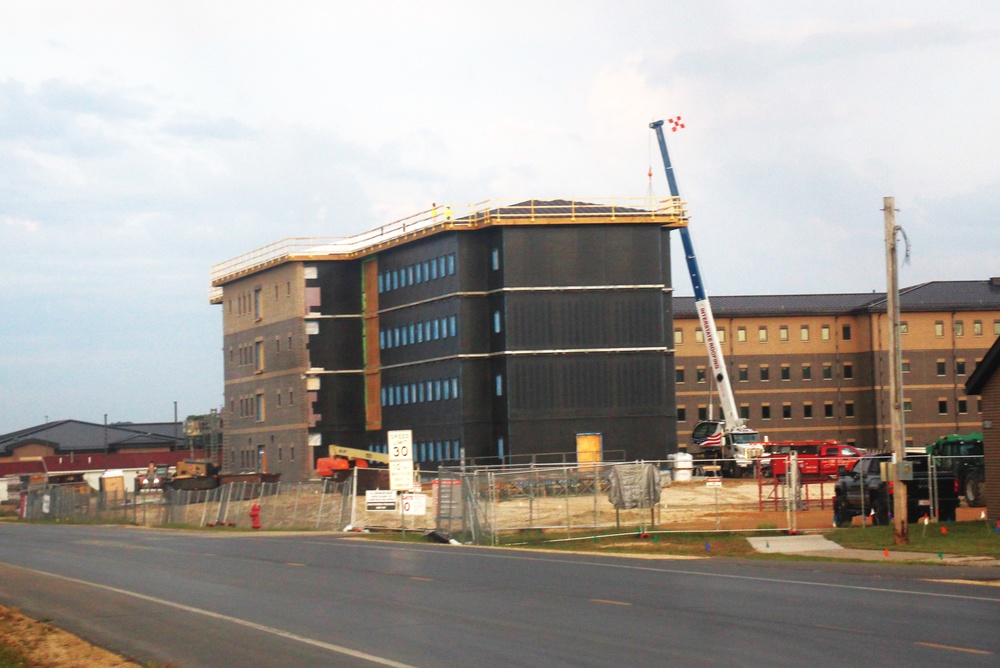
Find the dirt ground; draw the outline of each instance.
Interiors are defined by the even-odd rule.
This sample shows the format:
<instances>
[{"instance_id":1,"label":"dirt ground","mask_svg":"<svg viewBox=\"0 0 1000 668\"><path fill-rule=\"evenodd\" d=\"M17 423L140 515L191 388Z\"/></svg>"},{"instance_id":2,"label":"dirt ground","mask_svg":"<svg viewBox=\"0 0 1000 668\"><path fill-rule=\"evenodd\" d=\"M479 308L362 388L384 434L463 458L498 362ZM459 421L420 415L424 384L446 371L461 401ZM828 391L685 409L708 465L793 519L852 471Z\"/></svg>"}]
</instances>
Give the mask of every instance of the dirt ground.
<instances>
[{"instance_id":1,"label":"dirt ground","mask_svg":"<svg viewBox=\"0 0 1000 668\"><path fill-rule=\"evenodd\" d=\"M0 665L24 666L28 668L55 668L132 667L140 665L105 650L96 647L71 634L56 628L50 624L25 617L16 610L0 606Z\"/></svg>"}]
</instances>

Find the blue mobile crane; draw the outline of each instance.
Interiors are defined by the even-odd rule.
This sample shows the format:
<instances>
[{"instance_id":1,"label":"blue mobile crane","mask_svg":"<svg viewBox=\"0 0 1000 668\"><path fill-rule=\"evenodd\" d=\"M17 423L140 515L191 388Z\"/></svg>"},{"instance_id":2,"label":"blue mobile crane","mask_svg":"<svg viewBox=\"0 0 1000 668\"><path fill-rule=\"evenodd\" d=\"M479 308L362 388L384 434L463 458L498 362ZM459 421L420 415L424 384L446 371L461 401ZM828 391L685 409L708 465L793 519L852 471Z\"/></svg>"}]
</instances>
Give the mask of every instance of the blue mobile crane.
<instances>
[{"instance_id":1,"label":"blue mobile crane","mask_svg":"<svg viewBox=\"0 0 1000 668\"><path fill-rule=\"evenodd\" d=\"M754 461L764 452L758 432L748 427L745 420L740 418L730 382L709 299L706 293L689 231L686 225L679 228L689 274L692 282L697 313L712 370L712 374L719 396L723 419L710 419L698 421L694 429L687 450L693 457L703 460L721 459L724 472L736 478L753 469ZM671 196L679 199L679 193L669 156L663 131L663 120L658 120L649 125L656 133Z\"/></svg>"}]
</instances>

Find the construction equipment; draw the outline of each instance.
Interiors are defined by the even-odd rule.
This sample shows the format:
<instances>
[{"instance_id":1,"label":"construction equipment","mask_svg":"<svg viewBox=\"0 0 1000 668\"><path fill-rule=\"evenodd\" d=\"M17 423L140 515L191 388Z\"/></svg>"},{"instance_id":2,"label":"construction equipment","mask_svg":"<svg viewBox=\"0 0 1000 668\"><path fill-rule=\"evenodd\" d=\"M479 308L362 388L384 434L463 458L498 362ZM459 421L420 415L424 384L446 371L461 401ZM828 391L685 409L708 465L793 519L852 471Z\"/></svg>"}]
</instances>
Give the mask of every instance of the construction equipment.
<instances>
[{"instance_id":1,"label":"construction equipment","mask_svg":"<svg viewBox=\"0 0 1000 668\"><path fill-rule=\"evenodd\" d=\"M202 490L213 489L219 486L219 467L213 462L206 460L185 459L176 464L176 474L162 482L165 489L185 490Z\"/></svg>"},{"instance_id":2,"label":"construction equipment","mask_svg":"<svg viewBox=\"0 0 1000 668\"><path fill-rule=\"evenodd\" d=\"M334 445L329 445L328 450L328 457L318 459L316 465L317 475L321 478L327 478L337 482L343 482L348 478L352 469L357 468L367 468L372 464L379 466L388 466L389 460L388 454Z\"/></svg>"},{"instance_id":3,"label":"construction equipment","mask_svg":"<svg viewBox=\"0 0 1000 668\"><path fill-rule=\"evenodd\" d=\"M721 347L718 342L716 326L708 297L705 290L690 234L687 225L679 228L688 270L692 281L698 317L712 370L712 375L719 395L722 414L722 420L713 420L710 413L707 420L700 421L693 430L690 444L687 449L692 456L699 459L723 459L723 472L731 476L737 477L752 469L754 462L763 452L758 432L747 427L745 420L739 417ZM679 193L669 156L660 119L649 125L656 133L664 165L671 196L679 199Z\"/></svg>"}]
</instances>

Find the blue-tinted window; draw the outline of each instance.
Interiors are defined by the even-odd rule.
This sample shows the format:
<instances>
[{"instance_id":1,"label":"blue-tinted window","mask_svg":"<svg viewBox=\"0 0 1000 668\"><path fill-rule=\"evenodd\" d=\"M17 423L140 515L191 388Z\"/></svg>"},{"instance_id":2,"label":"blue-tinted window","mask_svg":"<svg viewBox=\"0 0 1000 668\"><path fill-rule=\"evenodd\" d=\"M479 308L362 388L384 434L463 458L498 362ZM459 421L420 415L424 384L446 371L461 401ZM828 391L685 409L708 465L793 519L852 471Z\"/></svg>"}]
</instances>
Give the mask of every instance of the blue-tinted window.
<instances>
[{"instance_id":1,"label":"blue-tinted window","mask_svg":"<svg viewBox=\"0 0 1000 668\"><path fill-rule=\"evenodd\" d=\"M409 285L414 285L414 267L411 265L407 267L407 280Z\"/></svg>"},{"instance_id":2,"label":"blue-tinted window","mask_svg":"<svg viewBox=\"0 0 1000 668\"><path fill-rule=\"evenodd\" d=\"M449 400L451 397L451 391L450 393L451 388L450 384L447 379L443 382L442 395L442 400Z\"/></svg>"},{"instance_id":3,"label":"blue-tinted window","mask_svg":"<svg viewBox=\"0 0 1000 668\"><path fill-rule=\"evenodd\" d=\"M501 330L501 319L499 310L495 310L493 313L493 329L494 333L499 333Z\"/></svg>"},{"instance_id":4,"label":"blue-tinted window","mask_svg":"<svg viewBox=\"0 0 1000 668\"><path fill-rule=\"evenodd\" d=\"M439 275L443 278L446 274L446 259L443 255L438 258L439 271Z\"/></svg>"},{"instance_id":5,"label":"blue-tinted window","mask_svg":"<svg viewBox=\"0 0 1000 668\"><path fill-rule=\"evenodd\" d=\"M442 397L442 384L440 379L434 381L434 397L436 401L440 401Z\"/></svg>"},{"instance_id":6,"label":"blue-tinted window","mask_svg":"<svg viewBox=\"0 0 1000 668\"><path fill-rule=\"evenodd\" d=\"M431 339L431 321L425 321L424 324L425 333L424 340L429 342Z\"/></svg>"},{"instance_id":7,"label":"blue-tinted window","mask_svg":"<svg viewBox=\"0 0 1000 668\"><path fill-rule=\"evenodd\" d=\"M447 256L447 272L449 276L455 274L456 266L455 259L455 255L456 254L452 253Z\"/></svg>"},{"instance_id":8,"label":"blue-tinted window","mask_svg":"<svg viewBox=\"0 0 1000 668\"><path fill-rule=\"evenodd\" d=\"M426 461L426 442L419 442L419 461L422 462Z\"/></svg>"},{"instance_id":9,"label":"blue-tinted window","mask_svg":"<svg viewBox=\"0 0 1000 668\"><path fill-rule=\"evenodd\" d=\"M457 315L453 315L449 317L449 335L453 337L457 335Z\"/></svg>"},{"instance_id":10,"label":"blue-tinted window","mask_svg":"<svg viewBox=\"0 0 1000 668\"><path fill-rule=\"evenodd\" d=\"M459 389L458 378L456 377L451 379L452 389L452 397L457 399L459 396Z\"/></svg>"},{"instance_id":11,"label":"blue-tinted window","mask_svg":"<svg viewBox=\"0 0 1000 668\"><path fill-rule=\"evenodd\" d=\"M379 273L377 278L378 284L378 288L377 286L378 293L382 293L384 290L384 278L382 273Z\"/></svg>"},{"instance_id":12,"label":"blue-tinted window","mask_svg":"<svg viewBox=\"0 0 1000 668\"><path fill-rule=\"evenodd\" d=\"M402 387L398 385L394 387L395 399L396 405L401 405L402 403L401 398L402 400Z\"/></svg>"},{"instance_id":13,"label":"blue-tinted window","mask_svg":"<svg viewBox=\"0 0 1000 668\"><path fill-rule=\"evenodd\" d=\"M409 339L410 344L416 343L415 336L415 325L413 324L408 325Z\"/></svg>"},{"instance_id":14,"label":"blue-tinted window","mask_svg":"<svg viewBox=\"0 0 1000 668\"><path fill-rule=\"evenodd\" d=\"M495 377L495 386L496 384L495 390L497 396L502 396L503 392L503 388L502 377L499 373Z\"/></svg>"},{"instance_id":15,"label":"blue-tinted window","mask_svg":"<svg viewBox=\"0 0 1000 668\"><path fill-rule=\"evenodd\" d=\"M431 279L438 279L437 265L436 260L430 260L430 273Z\"/></svg>"},{"instance_id":16,"label":"blue-tinted window","mask_svg":"<svg viewBox=\"0 0 1000 668\"><path fill-rule=\"evenodd\" d=\"M414 267L415 280L418 284L423 281L422 270L422 263L417 263Z\"/></svg>"},{"instance_id":17,"label":"blue-tinted window","mask_svg":"<svg viewBox=\"0 0 1000 668\"><path fill-rule=\"evenodd\" d=\"M422 323L417 323L415 327L416 341L418 343L422 343L424 338L423 335L423 327Z\"/></svg>"},{"instance_id":18,"label":"blue-tinted window","mask_svg":"<svg viewBox=\"0 0 1000 668\"><path fill-rule=\"evenodd\" d=\"M435 340L439 339L440 335L440 325L439 321L435 319L432 323L433 337L434 341Z\"/></svg>"},{"instance_id":19,"label":"blue-tinted window","mask_svg":"<svg viewBox=\"0 0 1000 668\"><path fill-rule=\"evenodd\" d=\"M382 406L386 406L387 402L387 392L385 387L381 387L381 404Z\"/></svg>"},{"instance_id":20,"label":"blue-tinted window","mask_svg":"<svg viewBox=\"0 0 1000 668\"><path fill-rule=\"evenodd\" d=\"M379 345L380 349L385 349L385 334L384 330L380 330L379 333Z\"/></svg>"},{"instance_id":21,"label":"blue-tinted window","mask_svg":"<svg viewBox=\"0 0 1000 668\"><path fill-rule=\"evenodd\" d=\"M399 288L399 274L397 270L393 270L391 275L392 277L392 289L394 290Z\"/></svg>"},{"instance_id":22,"label":"blue-tinted window","mask_svg":"<svg viewBox=\"0 0 1000 668\"><path fill-rule=\"evenodd\" d=\"M394 343L393 345L397 347L400 345L400 332L399 328L393 328L392 333L393 331L393 337Z\"/></svg>"},{"instance_id":23,"label":"blue-tinted window","mask_svg":"<svg viewBox=\"0 0 1000 668\"><path fill-rule=\"evenodd\" d=\"M405 346L409 344L408 333L408 329L404 326L400 328L401 332L401 345Z\"/></svg>"},{"instance_id":24,"label":"blue-tinted window","mask_svg":"<svg viewBox=\"0 0 1000 668\"><path fill-rule=\"evenodd\" d=\"M422 382L417 384L417 390L418 402L425 402L425 396L424 385Z\"/></svg>"}]
</instances>

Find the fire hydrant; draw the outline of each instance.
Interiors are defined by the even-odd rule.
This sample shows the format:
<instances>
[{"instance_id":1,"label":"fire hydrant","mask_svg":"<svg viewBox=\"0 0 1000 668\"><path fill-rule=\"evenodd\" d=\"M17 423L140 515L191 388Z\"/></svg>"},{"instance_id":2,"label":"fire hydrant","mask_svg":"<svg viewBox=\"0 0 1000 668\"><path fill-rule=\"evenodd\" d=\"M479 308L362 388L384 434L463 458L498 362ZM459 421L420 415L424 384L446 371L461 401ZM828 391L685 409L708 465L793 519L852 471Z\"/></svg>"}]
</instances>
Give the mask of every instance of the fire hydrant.
<instances>
[{"instance_id":1,"label":"fire hydrant","mask_svg":"<svg viewBox=\"0 0 1000 668\"><path fill-rule=\"evenodd\" d=\"M252 521L251 525L253 529L261 529L260 514L260 505L254 502L249 513Z\"/></svg>"}]
</instances>

